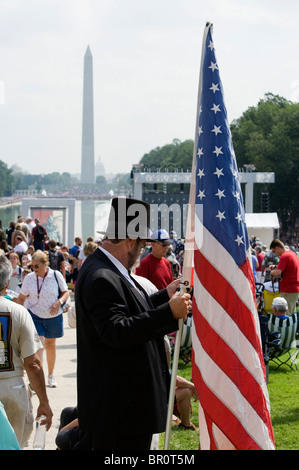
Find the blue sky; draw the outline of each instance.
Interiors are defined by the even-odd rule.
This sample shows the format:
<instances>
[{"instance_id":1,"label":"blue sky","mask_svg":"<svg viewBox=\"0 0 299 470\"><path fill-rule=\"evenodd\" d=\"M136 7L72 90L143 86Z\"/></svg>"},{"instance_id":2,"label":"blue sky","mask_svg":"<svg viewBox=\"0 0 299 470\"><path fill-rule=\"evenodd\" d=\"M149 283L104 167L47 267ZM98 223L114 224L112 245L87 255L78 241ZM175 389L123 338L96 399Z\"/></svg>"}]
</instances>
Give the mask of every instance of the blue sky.
<instances>
[{"instance_id":1,"label":"blue sky","mask_svg":"<svg viewBox=\"0 0 299 470\"><path fill-rule=\"evenodd\" d=\"M89 44L93 56L94 82L95 159L101 158L107 173L129 172L145 153L156 147L170 143L175 137L181 140L194 139L197 92L203 33L206 21L213 22L214 40L229 120L237 119L250 106L255 106L267 91L297 102L299 98L299 35L298 31L299 7L297 0L282 2L273 0L122 0L0 0L0 159L9 165L18 164L30 173L48 173L53 171L79 173L81 169L81 152L83 60L86 49Z\"/></svg>"}]
</instances>

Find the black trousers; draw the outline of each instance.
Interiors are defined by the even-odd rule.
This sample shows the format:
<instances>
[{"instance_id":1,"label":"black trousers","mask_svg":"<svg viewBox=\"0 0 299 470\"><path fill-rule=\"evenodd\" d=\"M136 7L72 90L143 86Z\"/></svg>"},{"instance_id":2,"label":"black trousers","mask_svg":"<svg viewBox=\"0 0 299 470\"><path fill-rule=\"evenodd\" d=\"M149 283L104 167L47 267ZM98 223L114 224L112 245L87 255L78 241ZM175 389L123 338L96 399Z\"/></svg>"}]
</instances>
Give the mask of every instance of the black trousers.
<instances>
[{"instance_id":1,"label":"black trousers","mask_svg":"<svg viewBox=\"0 0 299 470\"><path fill-rule=\"evenodd\" d=\"M149 450L150 448L152 438L152 434L134 435L116 435L96 434L92 434L92 450L115 450L113 451L122 450L141 450L139 451Z\"/></svg>"}]
</instances>

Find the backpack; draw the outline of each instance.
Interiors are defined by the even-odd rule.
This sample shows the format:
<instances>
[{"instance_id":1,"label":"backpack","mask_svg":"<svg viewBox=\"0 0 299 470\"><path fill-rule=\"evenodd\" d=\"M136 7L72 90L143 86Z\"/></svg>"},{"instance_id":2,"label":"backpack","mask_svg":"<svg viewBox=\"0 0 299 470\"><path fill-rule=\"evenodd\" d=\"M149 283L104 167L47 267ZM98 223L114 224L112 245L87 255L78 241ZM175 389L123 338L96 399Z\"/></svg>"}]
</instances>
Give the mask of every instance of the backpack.
<instances>
[{"instance_id":1,"label":"backpack","mask_svg":"<svg viewBox=\"0 0 299 470\"><path fill-rule=\"evenodd\" d=\"M46 236L46 232L45 228L41 225L37 225L36 228L37 229L35 233L35 239L40 240L44 240Z\"/></svg>"},{"instance_id":2,"label":"backpack","mask_svg":"<svg viewBox=\"0 0 299 470\"><path fill-rule=\"evenodd\" d=\"M60 271L60 260L59 253L56 251L50 250L48 251L49 259L49 263L50 267L54 270L56 270Z\"/></svg>"}]
</instances>

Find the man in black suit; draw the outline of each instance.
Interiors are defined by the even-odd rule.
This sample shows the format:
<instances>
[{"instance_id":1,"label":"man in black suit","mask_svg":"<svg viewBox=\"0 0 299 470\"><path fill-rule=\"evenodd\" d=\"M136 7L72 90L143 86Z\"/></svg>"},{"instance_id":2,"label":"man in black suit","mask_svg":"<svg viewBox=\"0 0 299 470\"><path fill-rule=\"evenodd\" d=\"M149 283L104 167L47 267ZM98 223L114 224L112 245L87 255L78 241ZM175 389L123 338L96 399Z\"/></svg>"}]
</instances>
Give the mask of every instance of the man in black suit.
<instances>
[{"instance_id":1,"label":"man in black suit","mask_svg":"<svg viewBox=\"0 0 299 470\"><path fill-rule=\"evenodd\" d=\"M190 294L178 295L177 289L180 281L174 281L167 288L149 297L130 276L130 271L147 240L149 221L149 205L143 201L121 198L114 198L112 204L106 237L101 246L85 260L79 272L75 293L76 299L78 366L77 374L79 427L84 431L92 433L93 450L149 450L152 434L163 432L166 424L169 378L163 336L178 329L178 320L187 316L190 300Z\"/></svg>"}]
</instances>

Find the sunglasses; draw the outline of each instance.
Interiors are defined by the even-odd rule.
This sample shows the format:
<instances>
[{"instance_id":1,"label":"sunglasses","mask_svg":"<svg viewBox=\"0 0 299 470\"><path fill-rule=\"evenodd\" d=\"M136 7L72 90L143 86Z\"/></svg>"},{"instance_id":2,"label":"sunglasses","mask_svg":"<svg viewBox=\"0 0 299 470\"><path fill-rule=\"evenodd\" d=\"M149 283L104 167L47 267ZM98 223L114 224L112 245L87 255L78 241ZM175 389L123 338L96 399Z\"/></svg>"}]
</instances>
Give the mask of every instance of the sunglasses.
<instances>
[{"instance_id":1,"label":"sunglasses","mask_svg":"<svg viewBox=\"0 0 299 470\"><path fill-rule=\"evenodd\" d=\"M168 246L169 246L169 243L161 241L159 241L160 245L161 243L163 247Z\"/></svg>"},{"instance_id":2,"label":"sunglasses","mask_svg":"<svg viewBox=\"0 0 299 470\"><path fill-rule=\"evenodd\" d=\"M37 264L35 265L33 264L31 265L33 269L37 269L41 266Z\"/></svg>"}]
</instances>

